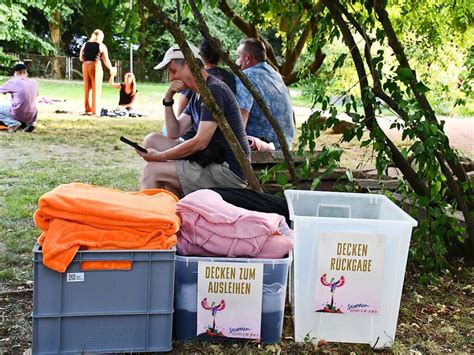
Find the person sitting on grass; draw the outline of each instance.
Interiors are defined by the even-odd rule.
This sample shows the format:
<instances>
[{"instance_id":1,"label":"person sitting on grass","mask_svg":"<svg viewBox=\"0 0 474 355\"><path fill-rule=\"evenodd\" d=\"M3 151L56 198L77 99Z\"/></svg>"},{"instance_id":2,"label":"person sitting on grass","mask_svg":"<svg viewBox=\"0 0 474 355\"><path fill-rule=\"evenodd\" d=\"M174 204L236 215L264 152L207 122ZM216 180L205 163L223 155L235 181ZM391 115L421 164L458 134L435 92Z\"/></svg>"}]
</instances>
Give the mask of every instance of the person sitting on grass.
<instances>
[{"instance_id":1,"label":"person sitting on grass","mask_svg":"<svg viewBox=\"0 0 474 355\"><path fill-rule=\"evenodd\" d=\"M14 76L0 87L0 93L7 94L11 94L11 105L0 105L0 120L4 127L6 126L9 131L14 131L22 129L27 132L33 132L37 116L36 100L38 95L38 84L34 79L29 79L26 65L22 63L18 63L13 67Z\"/></svg>"},{"instance_id":2,"label":"person sitting on grass","mask_svg":"<svg viewBox=\"0 0 474 355\"><path fill-rule=\"evenodd\" d=\"M119 93L120 94L118 107L116 108L120 111L126 111L130 115L134 114L133 104L135 100L138 91L136 88L136 80L134 74L128 71L124 76L124 83L114 83L115 73L111 73L109 80L109 84L113 87L120 90Z\"/></svg>"}]
</instances>

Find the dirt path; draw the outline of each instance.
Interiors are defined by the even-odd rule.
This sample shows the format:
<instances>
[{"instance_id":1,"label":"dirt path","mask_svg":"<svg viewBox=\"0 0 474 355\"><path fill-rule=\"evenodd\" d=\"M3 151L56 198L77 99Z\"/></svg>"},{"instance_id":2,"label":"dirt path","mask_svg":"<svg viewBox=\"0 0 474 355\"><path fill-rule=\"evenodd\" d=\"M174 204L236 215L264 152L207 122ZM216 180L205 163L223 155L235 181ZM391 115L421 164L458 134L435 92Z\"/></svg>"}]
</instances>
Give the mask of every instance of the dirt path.
<instances>
[{"instance_id":1,"label":"dirt path","mask_svg":"<svg viewBox=\"0 0 474 355\"><path fill-rule=\"evenodd\" d=\"M440 118L445 121L444 129L450 141L451 146L462 150L470 155L474 155L474 118L457 118L444 117ZM389 128L394 119L388 118L379 118L378 121L380 125L390 138L397 140L401 140L401 132L396 129L391 129Z\"/></svg>"},{"instance_id":2,"label":"dirt path","mask_svg":"<svg viewBox=\"0 0 474 355\"><path fill-rule=\"evenodd\" d=\"M447 117L438 117L439 120L445 120L445 131L450 141L452 147L459 149L472 156L474 156L474 117L459 118ZM377 119L380 125L390 138L396 141L401 141L401 131L398 131L396 128L390 129L390 125L393 123L394 117L381 117ZM294 107L297 123L299 125L307 119L312 111L308 108L302 107Z\"/></svg>"}]
</instances>

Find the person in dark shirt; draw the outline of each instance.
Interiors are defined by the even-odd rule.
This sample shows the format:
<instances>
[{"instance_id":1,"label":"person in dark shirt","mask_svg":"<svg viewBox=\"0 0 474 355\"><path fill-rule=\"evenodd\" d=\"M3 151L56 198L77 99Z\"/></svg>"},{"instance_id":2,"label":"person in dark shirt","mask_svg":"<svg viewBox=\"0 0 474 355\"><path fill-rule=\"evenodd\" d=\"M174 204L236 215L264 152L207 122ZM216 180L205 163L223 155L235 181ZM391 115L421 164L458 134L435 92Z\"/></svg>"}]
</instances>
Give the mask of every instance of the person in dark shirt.
<instances>
[{"instance_id":1,"label":"person in dark shirt","mask_svg":"<svg viewBox=\"0 0 474 355\"><path fill-rule=\"evenodd\" d=\"M162 61L154 69L167 69L170 84L162 102L165 107L165 116L167 136L157 133L149 134L143 141L148 153L136 152L148 162L144 169L141 181L141 188L165 188L179 195L187 194L201 188L220 187L246 187L247 185L240 167L228 143L213 118L211 112L201 100L198 87L179 47L175 45L167 51ZM213 76L208 74L204 68L197 48L190 45L204 80L238 140L248 159L250 155L250 150L246 138L242 118L234 95L225 83ZM174 113L173 108L175 94L188 88L196 93L187 106L186 110L177 118ZM197 153L203 151L212 146L212 151L221 151L222 162L209 162L202 164L190 158ZM183 142L176 140L194 125L197 131L195 136ZM194 116L199 117L197 122L192 120Z\"/></svg>"},{"instance_id":2,"label":"person in dark shirt","mask_svg":"<svg viewBox=\"0 0 474 355\"><path fill-rule=\"evenodd\" d=\"M220 59L219 53L215 50L204 37L199 44L199 53L203 61L205 70L210 74L213 75L227 84L233 93L236 94L236 82L234 74L218 66ZM177 114L179 115L183 112L192 96L194 93L190 90L184 90L179 97L176 110Z\"/></svg>"},{"instance_id":3,"label":"person in dark shirt","mask_svg":"<svg viewBox=\"0 0 474 355\"><path fill-rule=\"evenodd\" d=\"M124 83L114 83L115 73L111 73L109 80L109 84L113 87L119 90L119 99L118 110L124 110L130 113L134 112L133 105L138 91L136 88L136 81L135 77L133 73L127 72L124 76Z\"/></svg>"},{"instance_id":4,"label":"person in dark shirt","mask_svg":"<svg viewBox=\"0 0 474 355\"><path fill-rule=\"evenodd\" d=\"M102 66L100 61L102 60L111 73L116 73L116 69L112 65L108 55L108 50L103 42L104 34L101 30L97 29L92 33L91 37L81 48L79 58L82 63L83 82L84 80L85 112L86 115L96 115L100 106L100 101L102 88L103 74ZM90 100L90 95L92 96Z\"/></svg>"}]
</instances>

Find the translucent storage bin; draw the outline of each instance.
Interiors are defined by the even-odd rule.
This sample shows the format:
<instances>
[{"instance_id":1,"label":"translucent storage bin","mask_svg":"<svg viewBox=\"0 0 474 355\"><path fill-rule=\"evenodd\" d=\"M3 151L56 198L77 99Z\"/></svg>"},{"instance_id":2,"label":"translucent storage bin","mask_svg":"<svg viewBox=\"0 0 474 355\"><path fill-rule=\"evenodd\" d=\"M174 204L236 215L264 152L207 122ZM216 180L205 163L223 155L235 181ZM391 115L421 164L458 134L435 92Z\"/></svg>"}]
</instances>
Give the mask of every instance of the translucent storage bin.
<instances>
[{"instance_id":1,"label":"translucent storage bin","mask_svg":"<svg viewBox=\"0 0 474 355\"><path fill-rule=\"evenodd\" d=\"M295 340L299 342L310 339L316 342L322 340L337 342L367 343L378 348L389 346L394 341L404 277L412 229L418 223L384 195L287 190L285 193L294 230L294 266L290 274L290 297L293 309L295 332ZM376 255L379 261L378 282L361 290L357 288L355 281L350 286L347 281L353 270L346 271L346 277L337 281L318 274L318 259L325 260L332 257L333 250L320 250L320 239L337 244L337 253L341 252L343 244L338 242L341 235L353 238L368 236L379 243ZM364 303L348 304L341 314L336 314L337 307L332 305L345 291L351 298L353 294L368 292L378 296L377 311L366 313L352 313L357 306L357 312L367 312L362 308L370 306ZM328 301L323 310L316 301L322 297L327 297ZM338 279L340 271L331 271Z\"/></svg>"},{"instance_id":2,"label":"translucent storage bin","mask_svg":"<svg viewBox=\"0 0 474 355\"><path fill-rule=\"evenodd\" d=\"M125 352L170 351L173 310L174 270L175 250L111 250L79 251L64 274L54 271L43 265L41 248L35 244L34 253L33 334L32 350L34 354L54 354L104 352ZM128 261L132 264L130 270L99 270L83 271L80 264L85 261Z\"/></svg>"},{"instance_id":3,"label":"translucent storage bin","mask_svg":"<svg viewBox=\"0 0 474 355\"><path fill-rule=\"evenodd\" d=\"M262 307L261 330L261 340L265 343L277 343L281 340L284 317L284 312L288 272L288 269L292 259L291 255L283 259L249 259L245 258L189 257L176 255L176 268L175 283L176 287L175 298L174 327L174 338L179 341L188 340L216 340L216 337L200 336L196 334L197 326L198 262L224 262L247 263L260 263L264 264L263 271L263 284Z\"/></svg>"}]
</instances>

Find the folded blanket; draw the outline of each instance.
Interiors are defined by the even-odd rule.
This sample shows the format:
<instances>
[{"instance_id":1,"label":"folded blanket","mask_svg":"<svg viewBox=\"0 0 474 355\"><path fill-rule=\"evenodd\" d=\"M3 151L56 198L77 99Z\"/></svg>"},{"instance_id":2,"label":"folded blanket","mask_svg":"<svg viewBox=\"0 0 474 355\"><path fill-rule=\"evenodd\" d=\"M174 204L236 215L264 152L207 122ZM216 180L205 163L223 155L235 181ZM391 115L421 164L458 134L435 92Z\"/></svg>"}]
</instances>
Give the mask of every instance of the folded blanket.
<instances>
[{"instance_id":1,"label":"folded blanket","mask_svg":"<svg viewBox=\"0 0 474 355\"><path fill-rule=\"evenodd\" d=\"M34 215L35 224L43 231L38 240L43 250L43 262L45 266L63 273L79 249L97 249L110 250L133 249L168 249L176 244L176 234L181 223L176 213L176 207L177 197L166 190L153 189L136 192L127 192L79 183L61 185L40 197L38 204L39 208Z\"/></svg>"},{"instance_id":2,"label":"folded blanket","mask_svg":"<svg viewBox=\"0 0 474 355\"><path fill-rule=\"evenodd\" d=\"M291 232L286 223L283 216L273 213L266 213L250 211L230 204L224 201L220 195L213 191L206 189L193 192L182 199L177 203L177 212L181 219L181 229L178 236L177 252L182 255L241 257L264 258L281 258L287 255L293 246L293 242Z\"/></svg>"}]
</instances>

